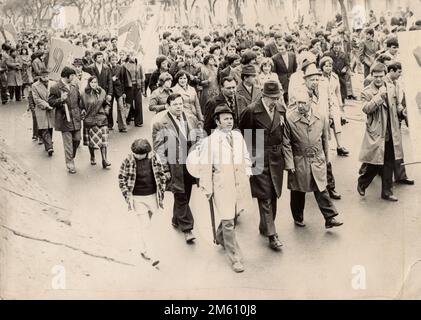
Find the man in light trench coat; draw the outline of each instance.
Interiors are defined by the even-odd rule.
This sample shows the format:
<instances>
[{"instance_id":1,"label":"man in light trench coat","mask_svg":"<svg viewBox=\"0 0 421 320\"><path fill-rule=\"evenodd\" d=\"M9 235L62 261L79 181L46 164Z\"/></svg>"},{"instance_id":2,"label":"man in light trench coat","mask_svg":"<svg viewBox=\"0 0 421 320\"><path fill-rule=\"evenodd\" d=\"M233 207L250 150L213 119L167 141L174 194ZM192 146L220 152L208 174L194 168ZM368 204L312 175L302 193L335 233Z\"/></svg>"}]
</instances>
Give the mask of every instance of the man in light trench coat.
<instances>
[{"instance_id":1,"label":"man in light trench coat","mask_svg":"<svg viewBox=\"0 0 421 320\"><path fill-rule=\"evenodd\" d=\"M35 111L38 130L38 133L44 145L46 151L50 157L52 156L54 151L52 138L55 121L55 113L54 108L50 106L48 102L49 92L48 84L49 82L49 72L45 69L43 69L40 74L40 76L36 82L32 86L32 95L35 106Z\"/></svg>"},{"instance_id":2,"label":"man in light trench coat","mask_svg":"<svg viewBox=\"0 0 421 320\"><path fill-rule=\"evenodd\" d=\"M338 213L330 198L326 189L327 183L327 171L326 166L328 162L328 132L329 128L327 116L321 112L322 108L318 105L320 101L314 91L317 87L318 81L321 74L313 63L304 71L304 77L306 84L306 89L296 94L294 106L288 110L283 138L283 150L285 162L285 168L288 172L288 187L291 191L290 207L295 224L300 227L305 227L304 219L305 195L308 192L313 192L321 212L325 219L325 227L329 228L341 226L343 224L335 219Z\"/></svg>"},{"instance_id":3,"label":"man in light trench coat","mask_svg":"<svg viewBox=\"0 0 421 320\"><path fill-rule=\"evenodd\" d=\"M366 169L362 173L358 179L357 190L361 196L365 196L365 191L373 180L379 171L381 172L382 184L381 197L386 200L391 201L398 201L397 197L393 195L393 173L395 160L403 159L403 154L401 136L398 115L402 113L403 109L402 105L398 103L395 87L393 83L385 81L386 72L386 68L384 64L378 63L372 68L371 73L373 77L373 82L363 90L361 95L363 103L363 112L367 114L367 122L366 131L363 140L359 157L360 161L366 164Z\"/></svg>"},{"instance_id":4,"label":"man in light trench coat","mask_svg":"<svg viewBox=\"0 0 421 320\"><path fill-rule=\"evenodd\" d=\"M240 249L235 236L235 220L236 214L245 211L251 204L251 194L249 180L251 173L251 163L245 142L240 132L236 130L232 130L234 123L234 113L225 103L216 107L214 113L214 117L217 127L210 136L204 139L200 147L200 164L199 169L200 185L201 189L210 200L213 195L216 225L219 225L216 234L216 239L217 243L223 246L235 272L240 272L244 271Z\"/></svg>"}]
</instances>

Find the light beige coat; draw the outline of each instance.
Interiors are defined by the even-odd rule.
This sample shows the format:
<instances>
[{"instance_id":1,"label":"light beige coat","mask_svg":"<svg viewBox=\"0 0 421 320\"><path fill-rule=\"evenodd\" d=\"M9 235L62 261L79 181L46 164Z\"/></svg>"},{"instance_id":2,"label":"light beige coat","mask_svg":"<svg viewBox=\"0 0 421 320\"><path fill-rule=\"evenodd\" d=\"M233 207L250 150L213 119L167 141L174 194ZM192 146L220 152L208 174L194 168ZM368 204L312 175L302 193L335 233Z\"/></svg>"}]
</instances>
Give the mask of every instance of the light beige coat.
<instances>
[{"instance_id":1,"label":"light beige coat","mask_svg":"<svg viewBox=\"0 0 421 320\"><path fill-rule=\"evenodd\" d=\"M251 204L251 193L249 179L251 172L251 163L245 142L240 132L232 130L233 144L231 148L225 133L217 129L208 137L204 139L200 147L200 152L199 173L200 179L199 184L205 194L213 194L216 226L222 220L234 219L236 213L246 210Z\"/></svg>"}]
</instances>

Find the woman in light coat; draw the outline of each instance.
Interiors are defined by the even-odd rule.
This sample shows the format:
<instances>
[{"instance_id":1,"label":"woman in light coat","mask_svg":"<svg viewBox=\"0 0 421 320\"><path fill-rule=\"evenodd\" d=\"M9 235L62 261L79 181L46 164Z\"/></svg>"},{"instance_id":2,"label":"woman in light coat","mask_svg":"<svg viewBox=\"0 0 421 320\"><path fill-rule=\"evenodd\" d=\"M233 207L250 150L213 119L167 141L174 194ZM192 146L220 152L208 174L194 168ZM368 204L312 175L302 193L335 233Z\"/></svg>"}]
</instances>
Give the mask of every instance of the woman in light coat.
<instances>
[{"instance_id":1,"label":"woman in light coat","mask_svg":"<svg viewBox=\"0 0 421 320\"><path fill-rule=\"evenodd\" d=\"M184 105L184 112L186 113L187 117L191 119L193 123L195 128L203 128L204 117L203 116L198 96L194 88L188 84L189 75L185 70L181 70L175 75L174 79L177 84L172 88L172 92L181 94L183 99Z\"/></svg>"},{"instance_id":2,"label":"woman in light coat","mask_svg":"<svg viewBox=\"0 0 421 320\"><path fill-rule=\"evenodd\" d=\"M321 59L319 66L322 72L322 76L319 82L319 90L327 90L328 100L328 115L330 127L334 130L333 131L337 145L337 154L340 156L347 156L349 152L342 144L342 139L341 135L342 131L342 123L343 113L341 110L343 103L341 96L339 78L333 71L333 61L331 57L326 56Z\"/></svg>"}]
</instances>

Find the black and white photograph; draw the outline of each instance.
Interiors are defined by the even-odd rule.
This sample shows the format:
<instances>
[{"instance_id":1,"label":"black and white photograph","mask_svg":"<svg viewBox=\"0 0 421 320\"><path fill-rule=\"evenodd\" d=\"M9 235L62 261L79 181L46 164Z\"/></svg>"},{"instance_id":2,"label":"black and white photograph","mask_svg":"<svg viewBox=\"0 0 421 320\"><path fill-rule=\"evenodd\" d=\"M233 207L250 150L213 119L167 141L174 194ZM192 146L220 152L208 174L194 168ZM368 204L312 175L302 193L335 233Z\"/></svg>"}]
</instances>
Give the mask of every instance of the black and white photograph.
<instances>
[{"instance_id":1,"label":"black and white photograph","mask_svg":"<svg viewBox=\"0 0 421 320\"><path fill-rule=\"evenodd\" d=\"M420 300L421 293L421 0L2 0L0 10L0 300L185 300ZM207 311L253 318L257 307L249 304ZM200 310L178 307L170 303L159 314L199 318Z\"/></svg>"}]
</instances>

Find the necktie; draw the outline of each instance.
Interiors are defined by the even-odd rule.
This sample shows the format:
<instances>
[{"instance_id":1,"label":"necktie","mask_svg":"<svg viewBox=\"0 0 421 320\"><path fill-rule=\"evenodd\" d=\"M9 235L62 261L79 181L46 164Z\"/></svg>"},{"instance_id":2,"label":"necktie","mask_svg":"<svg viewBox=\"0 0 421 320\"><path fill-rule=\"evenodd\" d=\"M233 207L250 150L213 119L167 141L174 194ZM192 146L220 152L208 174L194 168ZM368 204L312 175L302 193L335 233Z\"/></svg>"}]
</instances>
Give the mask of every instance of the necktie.
<instances>
[{"instance_id":1,"label":"necktie","mask_svg":"<svg viewBox=\"0 0 421 320\"><path fill-rule=\"evenodd\" d=\"M176 118L178 121L179 127L180 127L179 129L181 130L182 134L186 135L186 130L184 121L182 117L180 116L182 115L177 115Z\"/></svg>"},{"instance_id":2,"label":"necktie","mask_svg":"<svg viewBox=\"0 0 421 320\"><path fill-rule=\"evenodd\" d=\"M231 97L228 98L228 103L231 109L233 107L234 103L234 99Z\"/></svg>"},{"instance_id":3,"label":"necktie","mask_svg":"<svg viewBox=\"0 0 421 320\"><path fill-rule=\"evenodd\" d=\"M231 148L233 148L233 139L232 134L230 131L226 136L226 137Z\"/></svg>"}]
</instances>

